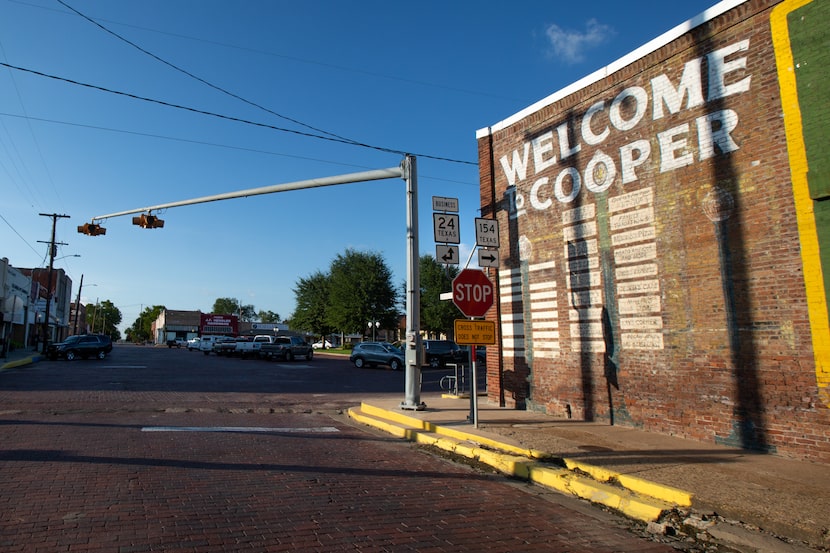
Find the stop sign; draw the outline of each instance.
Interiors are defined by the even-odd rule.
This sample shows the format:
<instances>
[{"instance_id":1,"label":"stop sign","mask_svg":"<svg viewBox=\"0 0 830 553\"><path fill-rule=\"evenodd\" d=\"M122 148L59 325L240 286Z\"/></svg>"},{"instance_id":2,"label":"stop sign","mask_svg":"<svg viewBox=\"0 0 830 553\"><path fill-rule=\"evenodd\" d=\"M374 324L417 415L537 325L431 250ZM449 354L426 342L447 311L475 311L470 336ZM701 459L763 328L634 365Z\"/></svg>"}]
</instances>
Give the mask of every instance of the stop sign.
<instances>
[{"instance_id":1,"label":"stop sign","mask_svg":"<svg viewBox=\"0 0 830 553\"><path fill-rule=\"evenodd\" d=\"M478 269L464 269L454 279L452 285L452 292L453 302L466 317L483 317L493 304L494 298L494 288L491 282L484 272Z\"/></svg>"}]
</instances>

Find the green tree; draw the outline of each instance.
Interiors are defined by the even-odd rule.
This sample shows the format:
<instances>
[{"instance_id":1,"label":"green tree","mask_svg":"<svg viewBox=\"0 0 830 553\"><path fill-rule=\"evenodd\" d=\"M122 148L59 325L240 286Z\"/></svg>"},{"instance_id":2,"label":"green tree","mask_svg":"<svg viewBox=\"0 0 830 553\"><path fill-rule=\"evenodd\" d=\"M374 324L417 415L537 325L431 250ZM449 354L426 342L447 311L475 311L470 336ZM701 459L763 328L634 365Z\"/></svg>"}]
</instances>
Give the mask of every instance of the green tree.
<instances>
[{"instance_id":1,"label":"green tree","mask_svg":"<svg viewBox=\"0 0 830 553\"><path fill-rule=\"evenodd\" d=\"M257 316L259 321L265 323L278 323L282 322L279 314L268 310L266 311L259 311Z\"/></svg>"},{"instance_id":2,"label":"green tree","mask_svg":"<svg viewBox=\"0 0 830 553\"><path fill-rule=\"evenodd\" d=\"M117 327L122 322L122 315L119 309L109 300L105 300L94 304L86 304L87 316L87 322L92 333L104 334L110 337L114 341L120 340L121 336L120 332Z\"/></svg>"},{"instance_id":3,"label":"green tree","mask_svg":"<svg viewBox=\"0 0 830 553\"><path fill-rule=\"evenodd\" d=\"M152 339L152 324L167 307L160 305L156 305L151 307L146 307L139 315L132 325L126 329L126 337L128 341L135 342L144 342Z\"/></svg>"},{"instance_id":4,"label":"green tree","mask_svg":"<svg viewBox=\"0 0 830 553\"><path fill-rule=\"evenodd\" d=\"M330 300L329 284L330 276L318 271L307 278L300 278L294 289L296 308L291 317L292 328L306 330L324 338L336 330L328 321L328 308Z\"/></svg>"},{"instance_id":5,"label":"green tree","mask_svg":"<svg viewBox=\"0 0 830 553\"><path fill-rule=\"evenodd\" d=\"M214 303L212 313L220 314L237 315L241 321L250 322L256 320L257 314L253 305L242 305L236 298L229 298L217 298Z\"/></svg>"},{"instance_id":6,"label":"green tree","mask_svg":"<svg viewBox=\"0 0 830 553\"><path fill-rule=\"evenodd\" d=\"M365 334L369 321L379 321L381 329L392 329L397 328L399 314L396 308L396 293L391 281L391 272L382 256L377 253L359 252L349 248L345 253L337 256L331 265L329 273L329 303L327 319L331 326L344 332Z\"/></svg>"},{"instance_id":7,"label":"green tree","mask_svg":"<svg viewBox=\"0 0 830 553\"><path fill-rule=\"evenodd\" d=\"M422 255L420 259L420 288L421 292L420 309L420 329L432 336L443 333L452 336L454 331L454 319L465 318L452 301L440 299L440 294L451 291L452 281L459 272L458 268L452 265L446 266L438 263L435 258L429 255Z\"/></svg>"}]
</instances>

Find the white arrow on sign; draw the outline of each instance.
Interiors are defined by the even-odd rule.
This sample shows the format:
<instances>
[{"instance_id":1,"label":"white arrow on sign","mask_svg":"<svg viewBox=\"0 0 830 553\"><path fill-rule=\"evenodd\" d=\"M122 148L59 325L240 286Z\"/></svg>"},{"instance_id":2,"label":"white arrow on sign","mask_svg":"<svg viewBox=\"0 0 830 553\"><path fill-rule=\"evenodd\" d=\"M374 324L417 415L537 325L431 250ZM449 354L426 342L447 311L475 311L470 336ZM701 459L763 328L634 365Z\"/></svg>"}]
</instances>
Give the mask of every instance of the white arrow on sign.
<instances>
[{"instance_id":1,"label":"white arrow on sign","mask_svg":"<svg viewBox=\"0 0 830 553\"><path fill-rule=\"evenodd\" d=\"M459 256L458 247L453 245L436 244L436 258L439 263L450 265L458 265L460 261Z\"/></svg>"},{"instance_id":2,"label":"white arrow on sign","mask_svg":"<svg viewBox=\"0 0 830 553\"><path fill-rule=\"evenodd\" d=\"M498 250L486 249L479 249L478 254L478 263L479 267L499 268L499 254Z\"/></svg>"}]
</instances>

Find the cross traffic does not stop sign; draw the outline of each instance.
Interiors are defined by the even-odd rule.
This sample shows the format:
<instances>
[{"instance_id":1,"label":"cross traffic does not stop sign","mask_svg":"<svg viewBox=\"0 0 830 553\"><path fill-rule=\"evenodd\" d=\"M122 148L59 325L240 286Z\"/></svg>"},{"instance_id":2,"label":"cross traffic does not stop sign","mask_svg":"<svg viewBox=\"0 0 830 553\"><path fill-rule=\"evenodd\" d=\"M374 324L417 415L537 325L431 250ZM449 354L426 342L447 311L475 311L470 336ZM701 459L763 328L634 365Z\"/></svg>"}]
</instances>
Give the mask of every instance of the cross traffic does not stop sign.
<instances>
[{"instance_id":1,"label":"cross traffic does not stop sign","mask_svg":"<svg viewBox=\"0 0 830 553\"><path fill-rule=\"evenodd\" d=\"M493 304L494 298L494 286L483 271L476 269L464 269L454 279L452 285L452 297L455 304L466 317L483 317Z\"/></svg>"}]
</instances>

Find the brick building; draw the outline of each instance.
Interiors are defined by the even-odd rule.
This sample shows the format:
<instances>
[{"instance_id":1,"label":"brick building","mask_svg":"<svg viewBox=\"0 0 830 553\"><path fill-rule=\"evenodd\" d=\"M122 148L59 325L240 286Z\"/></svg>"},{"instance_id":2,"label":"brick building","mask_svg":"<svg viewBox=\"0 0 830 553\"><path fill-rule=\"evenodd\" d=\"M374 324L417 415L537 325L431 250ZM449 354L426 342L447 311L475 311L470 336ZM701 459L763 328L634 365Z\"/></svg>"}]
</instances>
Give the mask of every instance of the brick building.
<instances>
[{"instance_id":1,"label":"brick building","mask_svg":"<svg viewBox=\"0 0 830 553\"><path fill-rule=\"evenodd\" d=\"M830 19L830 2L807 0L726 0L619 60L506 119L478 132L482 215L498 220L502 249L500 270L490 270L501 296L487 317L500 323L500 356L488 356L489 399L508 406L544 411L557 416L600 421L799 458L830 463L830 337L827 292L830 275L830 193L827 144L827 23Z\"/></svg>"}]
</instances>

